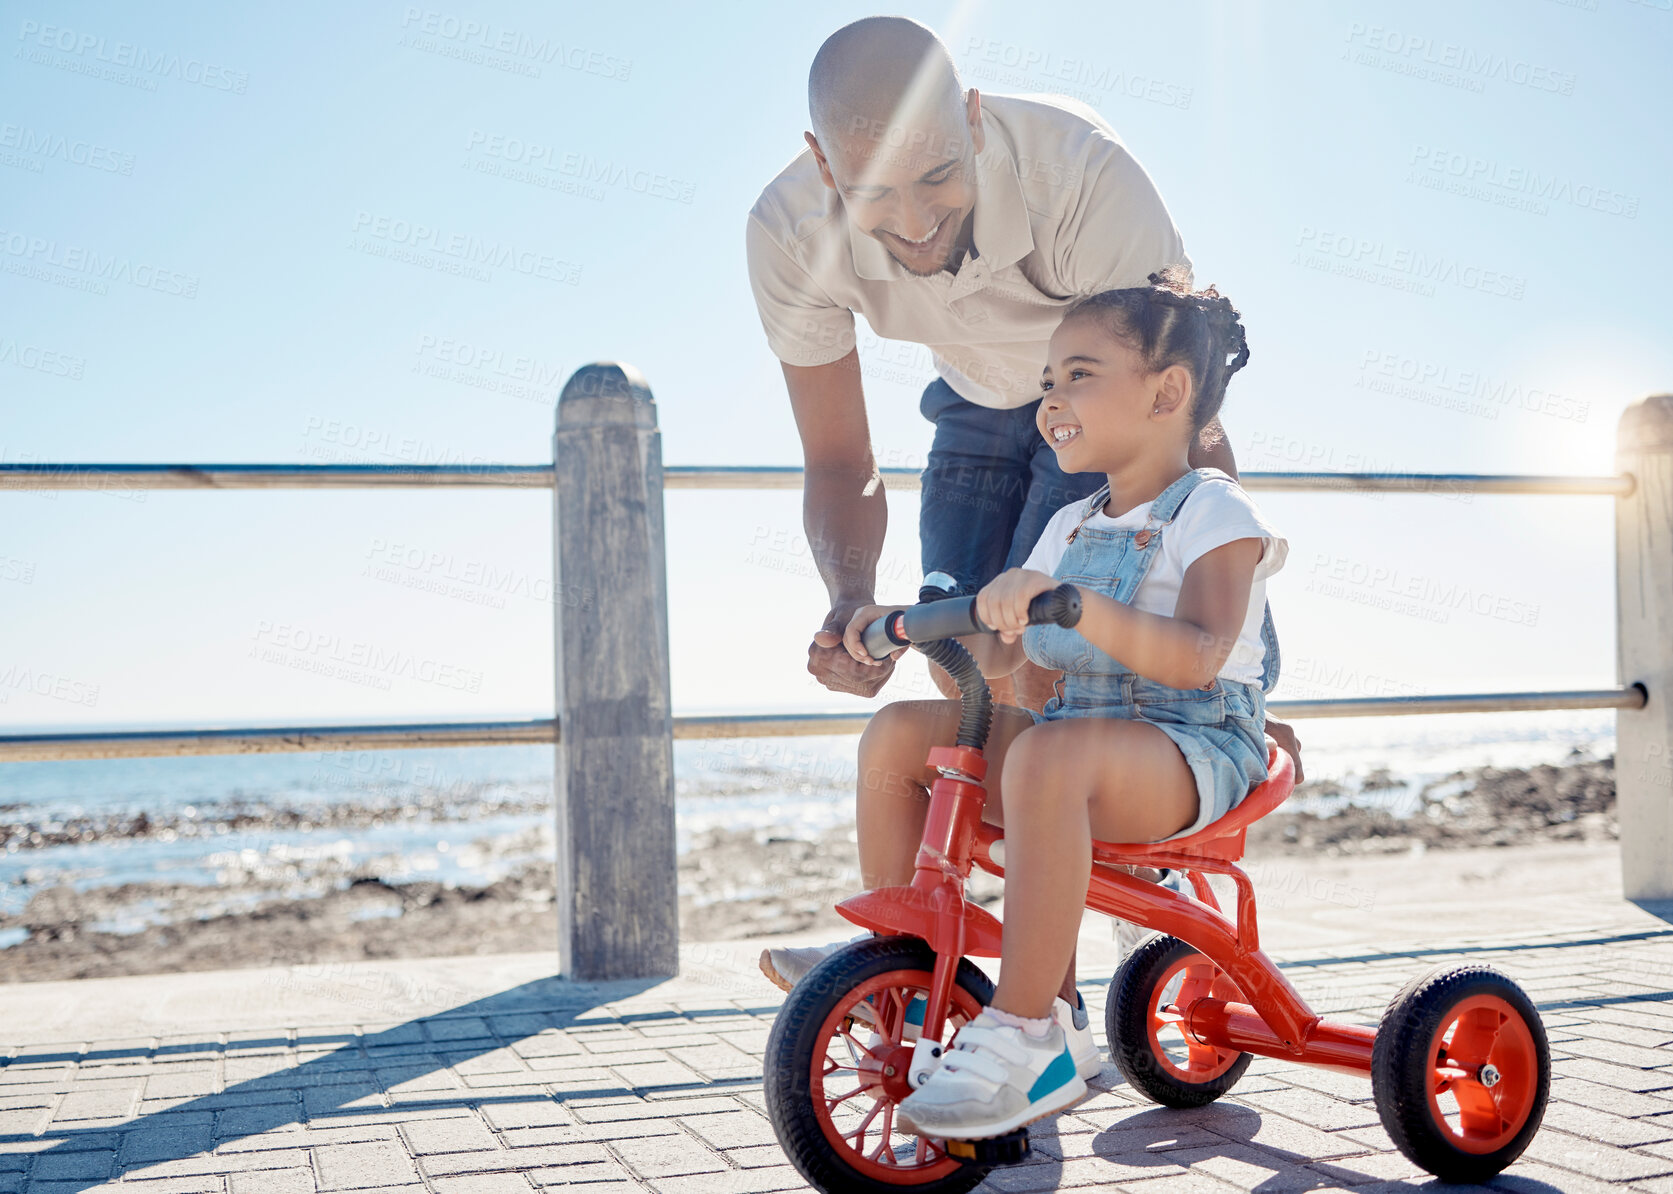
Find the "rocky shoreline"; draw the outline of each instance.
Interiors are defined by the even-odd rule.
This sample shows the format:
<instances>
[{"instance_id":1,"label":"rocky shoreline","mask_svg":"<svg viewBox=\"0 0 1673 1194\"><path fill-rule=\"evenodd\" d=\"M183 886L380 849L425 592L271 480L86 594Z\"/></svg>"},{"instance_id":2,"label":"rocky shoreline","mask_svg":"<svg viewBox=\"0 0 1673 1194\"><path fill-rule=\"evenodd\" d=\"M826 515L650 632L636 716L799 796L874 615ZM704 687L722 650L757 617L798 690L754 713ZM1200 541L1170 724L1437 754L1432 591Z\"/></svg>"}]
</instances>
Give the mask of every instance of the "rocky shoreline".
<instances>
[{"instance_id":1,"label":"rocky shoreline","mask_svg":"<svg viewBox=\"0 0 1673 1194\"><path fill-rule=\"evenodd\" d=\"M555 948L555 884L550 864L531 862L484 886L449 886L435 881L390 881L351 869L315 879L307 896L271 898L260 888L249 892L250 906L239 908L236 889L147 881L78 892L63 883L39 890L16 912L0 912L0 934L23 938L0 952L0 981L15 982L392 957L490 954ZM1526 768L1476 768L1454 774L1382 805L1347 804L1332 813L1280 810L1252 828L1247 845L1249 858L1365 854L1615 840L1613 759ZM702 834L678 864L682 936L691 940L769 938L829 925L838 934L845 925L831 905L860 886L853 829L844 827L811 839L765 836L748 830L716 829ZM253 804L193 819L196 832L236 814L254 817L260 826L290 826L316 816L338 828L375 823L374 817L404 815L400 809L264 810ZM146 919L138 910L166 908L167 921L120 933L99 926ZM971 882L974 897L987 903L1000 895L999 881L981 874ZM1325 803L1342 791L1329 783L1309 783L1296 794ZM14 843L42 830L14 823L0 828ZM93 827L58 825L51 834L78 835ZM181 826L149 826L143 832L181 832ZM534 806L520 802L495 802L526 812ZM1370 779L1360 787L1360 800L1377 785Z\"/></svg>"}]
</instances>

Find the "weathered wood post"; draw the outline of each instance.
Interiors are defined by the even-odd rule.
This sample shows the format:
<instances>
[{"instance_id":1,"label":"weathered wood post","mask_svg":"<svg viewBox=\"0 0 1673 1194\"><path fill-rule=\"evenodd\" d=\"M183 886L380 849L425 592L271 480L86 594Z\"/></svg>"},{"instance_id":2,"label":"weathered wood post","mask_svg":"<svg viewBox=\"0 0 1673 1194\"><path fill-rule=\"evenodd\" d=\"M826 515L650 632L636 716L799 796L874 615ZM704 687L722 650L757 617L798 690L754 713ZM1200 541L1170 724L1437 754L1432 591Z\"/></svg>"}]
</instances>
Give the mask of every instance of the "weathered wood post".
<instances>
[{"instance_id":1,"label":"weathered wood post","mask_svg":"<svg viewBox=\"0 0 1673 1194\"><path fill-rule=\"evenodd\" d=\"M1622 685L1643 684L1649 694L1644 708L1618 710L1615 770L1625 896L1630 899L1673 899L1673 703L1673 394L1647 397L1627 407L1619 421L1617 469L1636 478L1633 493L1617 501L1618 674Z\"/></svg>"},{"instance_id":2,"label":"weathered wood post","mask_svg":"<svg viewBox=\"0 0 1673 1194\"><path fill-rule=\"evenodd\" d=\"M554 583L558 741L555 771L560 968L567 977L601 980L674 974L679 965L673 760L662 465L654 399L643 377L629 365L596 362L572 375L558 400L555 436Z\"/></svg>"}]
</instances>

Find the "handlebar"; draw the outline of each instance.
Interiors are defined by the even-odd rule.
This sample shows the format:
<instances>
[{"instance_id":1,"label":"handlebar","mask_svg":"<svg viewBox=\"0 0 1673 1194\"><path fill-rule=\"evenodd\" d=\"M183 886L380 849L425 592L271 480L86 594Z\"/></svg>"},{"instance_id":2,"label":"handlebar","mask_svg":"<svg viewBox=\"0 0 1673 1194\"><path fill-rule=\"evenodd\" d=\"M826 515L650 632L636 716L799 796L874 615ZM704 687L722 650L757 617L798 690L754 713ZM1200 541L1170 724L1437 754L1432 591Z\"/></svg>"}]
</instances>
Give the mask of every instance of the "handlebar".
<instances>
[{"instance_id":1,"label":"handlebar","mask_svg":"<svg viewBox=\"0 0 1673 1194\"><path fill-rule=\"evenodd\" d=\"M982 622L976 612L976 599L973 595L923 603L892 613L873 622L863 632L862 643L874 659L883 659L902 646L979 633L993 633L993 629ZM1067 628L1075 627L1081 617L1081 595L1073 584L1064 584L1032 599L1029 608L1029 625L1054 624Z\"/></svg>"}]
</instances>

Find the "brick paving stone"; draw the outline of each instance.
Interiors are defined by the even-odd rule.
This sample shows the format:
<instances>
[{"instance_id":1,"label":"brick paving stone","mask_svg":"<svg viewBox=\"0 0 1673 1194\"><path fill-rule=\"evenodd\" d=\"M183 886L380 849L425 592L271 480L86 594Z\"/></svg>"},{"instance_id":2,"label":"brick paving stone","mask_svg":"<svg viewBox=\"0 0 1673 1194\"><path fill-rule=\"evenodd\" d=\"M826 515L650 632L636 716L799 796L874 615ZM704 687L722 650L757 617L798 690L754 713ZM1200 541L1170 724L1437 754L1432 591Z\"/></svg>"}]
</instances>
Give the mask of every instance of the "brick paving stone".
<instances>
[{"instance_id":1,"label":"brick paving stone","mask_svg":"<svg viewBox=\"0 0 1673 1194\"><path fill-rule=\"evenodd\" d=\"M634 1090L654 1087L676 1087L697 1088L706 1085L703 1079L687 1067L672 1061L662 1061L657 1063L625 1065L612 1064L609 1069Z\"/></svg>"},{"instance_id":2,"label":"brick paving stone","mask_svg":"<svg viewBox=\"0 0 1673 1194\"><path fill-rule=\"evenodd\" d=\"M319 1189L323 1191L350 1189L394 1182L417 1180L412 1162L399 1144L392 1142L328 1145L315 1150L315 1161L319 1177Z\"/></svg>"},{"instance_id":3,"label":"brick paving stone","mask_svg":"<svg viewBox=\"0 0 1673 1194\"><path fill-rule=\"evenodd\" d=\"M563 1105L548 1097L531 1097L512 1101L483 1101L480 1106L482 1112L492 1126L498 1129L509 1129L566 1125L572 1124L575 1120Z\"/></svg>"},{"instance_id":4,"label":"brick paving stone","mask_svg":"<svg viewBox=\"0 0 1673 1194\"><path fill-rule=\"evenodd\" d=\"M719 1149L732 1149L777 1142L770 1121L752 1112L739 1110L693 1117L686 1121L686 1126L710 1146Z\"/></svg>"},{"instance_id":5,"label":"brick paving stone","mask_svg":"<svg viewBox=\"0 0 1673 1194\"><path fill-rule=\"evenodd\" d=\"M623 1162L642 1178L653 1178L714 1173L726 1170L728 1166L715 1152L688 1136L681 1135L643 1137L617 1140L611 1148Z\"/></svg>"},{"instance_id":6,"label":"brick paving stone","mask_svg":"<svg viewBox=\"0 0 1673 1194\"><path fill-rule=\"evenodd\" d=\"M140 1086L136 1083L126 1083L118 1087L87 1091L72 1089L54 1111L53 1123L85 1119L127 1117L138 1098Z\"/></svg>"},{"instance_id":7,"label":"brick paving stone","mask_svg":"<svg viewBox=\"0 0 1673 1194\"><path fill-rule=\"evenodd\" d=\"M625 1167L613 1159L597 1162L577 1162L559 1167L530 1169L524 1172L525 1176L538 1187L544 1188L556 1186L566 1187L574 1186L591 1194L607 1186L618 1185L637 1192L645 1188Z\"/></svg>"},{"instance_id":8,"label":"brick paving stone","mask_svg":"<svg viewBox=\"0 0 1673 1194\"><path fill-rule=\"evenodd\" d=\"M1542 1122L1542 1130L1546 1127L1556 1128L1586 1138L1621 1147L1673 1140L1673 1122L1657 1122L1650 1120L1629 1118L1603 1111L1566 1102L1553 1101L1548 1103Z\"/></svg>"},{"instance_id":9,"label":"brick paving stone","mask_svg":"<svg viewBox=\"0 0 1673 1194\"><path fill-rule=\"evenodd\" d=\"M469 1116L441 1118L428 1117L407 1123L402 1130L411 1151L416 1155L474 1150L499 1150L499 1145L493 1134L473 1115Z\"/></svg>"},{"instance_id":10,"label":"brick paving stone","mask_svg":"<svg viewBox=\"0 0 1673 1194\"><path fill-rule=\"evenodd\" d=\"M1606 1181L1631 1181L1641 1178L1673 1174L1673 1159L1660 1157L1643 1150L1629 1150L1570 1135L1560 1131L1542 1129L1534 1137L1524 1154L1530 1158Z\"/></svg>"},{"instance_id":11,"label":"brick paving stone","mask_svg":"<svg viewBox=\"0 0 1673 1194\"><path fill-rule=\"evenodd\" d=\"M452 1042L464 1040L477 1040L492 1041L492 1035L485 1020L474 1016L436 1018L422 1021L431 1040L439 1042Z\"/></svg>"},{"instance_id":12,"label":"brick paving stone","mask_svg":"<svg viewBox=\"0 0 1673 1194\"><path fill-rule=\"evenodd\" d=\"M1550 1089L1551 1101L1562 1101L1627 1117L1641 1117L1673 1112L1673 1100L1659 1094L1643 1094L1603 1085L1577 1077L1553 1075Z\"/></svg>"},{"instance_id":13,"label":"brick paving stone","mask_svg":"<svg viewBox=\"0 0 1673 1194\"><path fill-rule=\"evenodd\" d=\"M432 1186L437 1194L530 1194L533 1188L525 1176L518 1173L496 1173L434 1179Z\"/></svg>"},{"instance_id":14,"label":"brick paving stone","mask_svg":"<svg viewBox=\"0 0 1673 1194\"><path fill-rule=\"evenodd\" d=\"M572 1056L584 1052L581 1044L565 1034L557 1031L545 1031L538 1035L514 1042L510 1047L512 1051L525 1058L563 1056Z\"/></svg>"},{"instance_id":15,"label":"brick paving stone","mask_svg":"<svg viewBox=\"0 0 1673 1194\"><path fill-rule=\"evenodd\" d=\"M762 1192L807 1189L806 1185L794 1170L787 1167L781 1171L759 1170L729 1170L719 1173L653 1179L648 1185L659 1194L762 1194Z\"/></svg>"},{"instance_id":16,"label":"brick paving stone","mask_svg":"<svg viewBox=\"0 0 1673 1194\"><path fill-rule=\"evenodd\" d=\"M1276 1113L1326 1131L1332 1131L1342 1128L1364 1127L1380 1122L1376 1108L1368 1104L1347 1102L1311 1091L1290 1089L1270 1092L1245 1093L1237 1091L1237 1101Z\"/></svg>"},{"instance_id":17,"label":"brick paving stone","mask_svg":"<svg viewBox=\"0 0 1673 1194\"><path fill-rule=\"evenodd\" d=\"M1673 1075L1659 1071L1636 1069L1588 1058L1554 1058L1552 1062L1553 1076L1583 1078L1600 1084L1638 1093L1673 1090Z\"/></svg>"},{"instance_id":18,"label":"brick paving stone","mask_svg":"<svg viewBox=\"0 0 1673 1194\"><path fill-rule=\"evenodd\" d=\"M155 1180L125 1180L118 1188L125 1194L225 1194L227 1179L220 1175L205 1174L191 1177L166 1178ZM308 1190L312 1191L311 1178Z\"/></svg>"},{"instance_id":19,"label":"brick paving stone","mask_svg":"<svg viewBox=\"0 0 1673 1194\"><path fill-rule=\"evenodd\" d=\"M722 1150L722 1156L733 1166L740 1169L758 1168L784 1165L788 1163L786 1155L780 1146L776 1143L766 1144Z\"/></svg>"},{"instance_id":20,"label":"brick paving stone","mask_svg":"<svg viewBox=\"0 0 1673 1194\"><path fill-rule=\"evenodd\" d=\"M703 1097L654 1102L636 1098L622 1099L592 1099L566 1100L565 1105L578 1121L588 1123L596 1123L664 1116L680 1117L736 1110L738 1105L731 1099L724 1097Z\"/></svg>"},{"instance_id":21,"label":"brick paving stone","mask_svg":"<svg viewBox=\"0 0 1673 1194\"><path fill-rule=\"evenodd\" d=\"M131 1168L128 1177L169 1177L303 1167L308 1164L308 1153L293 1143L291 1147L232 1153L215 1152L174 1158Z\"/></svg>"},{"instance_id":22,"label":"brick paving stone","mask_svg":"<svg viewBox=\"0 0 1673 1194\"><path fill-rule=\"evenodd\" d=\"M416 1158L419 1167L425 1176L433 1178L453 1175L516 1170L520 1171L529 1167L514 1151L497 1148L493 1150L474 1150L461 1152L428 1154Z\"/></svg>"},{"instance_id":23,"label":"brick paving stone","mask_svg":"<svg viewBox=\"0 0 1673 1194\"><path fill-rule=\"evenodd\" d=\"M52 1150L37 1155L30 1171L32 1182L74 1179L90 1179L102 1181L111 1174L115 1161L114 1151L64 1152Z\"/></svg>"},{"instance_id":24,"label":"brick paving stone","mask_svg":"<svg viewBox=\"0 0 1673 1194\"><path fill-rule=\"evenodd\" d=\"M140 1164L189 1156L210 1151L214 1142L213 1128L209 1123L175 1126L157 1126L150 1120L137 1121L134 1129L125 1133L118 1158L125 1165Z\"/></svg>"},{"instance_id":25,"label":"brick paving stone","mask_svg":"<svg viewBox=\"0 0 1673 1194\"><path fill-rule=\"evenodd\" d=\"M229 1194L315 1194L316 1187L313 1171L309 1166L296 1168L231 1174L228 1179Z\"/></svg>"},{"instance_id":26,"label":"brick paving stone","mask_svg":"<svg viewBox=\"0 0 1673 1194\"><path fill-rule=\"evenodd\" d=\"M509 1150L518 1168L527 1169L536 1167L544 1168L613 1162L615 1158L601 1142L568 1142L514 1147Z\"/></svg>"}]
</instances>

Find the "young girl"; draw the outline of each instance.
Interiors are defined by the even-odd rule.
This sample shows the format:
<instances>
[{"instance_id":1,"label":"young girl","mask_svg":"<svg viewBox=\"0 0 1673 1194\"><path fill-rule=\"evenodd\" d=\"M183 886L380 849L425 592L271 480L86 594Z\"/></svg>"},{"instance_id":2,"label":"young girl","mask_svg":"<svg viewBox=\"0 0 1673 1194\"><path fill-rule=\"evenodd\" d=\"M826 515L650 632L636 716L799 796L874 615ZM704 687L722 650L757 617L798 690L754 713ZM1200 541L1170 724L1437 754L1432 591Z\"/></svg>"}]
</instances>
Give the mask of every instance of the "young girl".
<instances>
[{"instance_id":1,"label":"young girl","mask_svg":"<svg viewBox=\"0 0 1673 1194\"><path fill-rule=\"evenodd\" d=\"M1227 381L1249 358L1237 311L1212 288L1193 294L1179 272L1165 271L1143 287L1094 294L1070 309L1051 341L1037 423L1066 472L1106 472L1108 488L1057 513L1024 567L1003 573L977 594L977 613L1000 633L966 641L987 675L1010 674L1025 657L1066 674L1043 714L998 706L989 741L988 817L1005 822L1007 875L1001 976L992 1006L962 1028L936 1072L899 1107L903 1124L937 1138L985 1138L1008 1132L1077 1103L1087 1090L1054 998L1073 954L1088 885L1092 841L1155 841L1192 834L1226 813L1267 776L1262 682L1277 664L1264 616L1265 579L1281 567L1288 547L1239 486L1217 470L1188 468L1187 447L1219 411ZM867 886L908 882L921 831L928 747L956 739L957 702L921 701L892 704L877 714L861 740L860 832ZM1083 615L1076 629L1026 626L1029 599L1066 581L1082 590ZM859 612L847 634L851 652L864 659L858 633L882 610Z\"/></svg>"}]
</instances>

